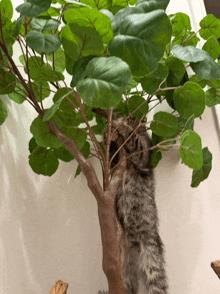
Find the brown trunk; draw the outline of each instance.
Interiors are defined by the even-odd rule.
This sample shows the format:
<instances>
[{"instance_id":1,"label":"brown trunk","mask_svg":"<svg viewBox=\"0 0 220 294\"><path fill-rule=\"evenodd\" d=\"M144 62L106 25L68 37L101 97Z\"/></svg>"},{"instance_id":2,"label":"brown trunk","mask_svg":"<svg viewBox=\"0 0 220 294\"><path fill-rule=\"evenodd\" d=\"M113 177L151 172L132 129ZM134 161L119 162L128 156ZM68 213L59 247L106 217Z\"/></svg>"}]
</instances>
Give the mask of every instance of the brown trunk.
<instances>
[{"instance_id":1,"label":"brown trunk","mask_svg":"<svg viewBox=\"0 0 220 294\"><path fill-rule=\"evenodd\" d=\"M49 121L47 124L52 132L58 139L61 142L68 148L78 162L87 180L87 184L95 197L97 201L98 209L98 214L100 226L103 249L103 269L108 281L109 290L109 294L126 294L126 287L124 282L123 273L122 252L124 248L124 240L123 231L117 217L115 206L115 198L119 184L122 180L126 165L126 160L124 160L119 164L112 177L112 179L105 192L101 186L95 171L91 164L87 160L80 151L74 141L63 134L59 129L55 122ZM122 151L120 155L121 159L125 156Z\"/></svg>"},{"instance_id":2,"label":"brown trunk","mask_svg":"<svg viewBox=\"0 0 220 294\"><path fill-rule=\"evenodd\" d=\"M98 204L98 210L99 220L101 231L102 242L103 248L103 270L108 280L109 294L125 294L126 292L123 275L123 265L121 255L122 257L123 243L123 231L119 222L116 214L114 201L111 200L115 198L111 191L105 193L105 200Z\"/></svg>"}]
</instances>

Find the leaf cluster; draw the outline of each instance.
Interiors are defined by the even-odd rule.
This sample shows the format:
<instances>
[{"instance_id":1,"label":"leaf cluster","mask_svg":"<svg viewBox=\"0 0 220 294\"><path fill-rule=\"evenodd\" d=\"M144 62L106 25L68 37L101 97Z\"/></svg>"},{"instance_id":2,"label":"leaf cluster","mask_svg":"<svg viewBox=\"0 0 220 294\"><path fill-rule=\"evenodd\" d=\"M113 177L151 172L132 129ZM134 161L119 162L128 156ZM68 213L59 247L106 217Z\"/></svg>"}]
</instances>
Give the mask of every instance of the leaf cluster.
<instances>
[{"instance_id":1,"label":"leaf cluster","mask_svg":"<svg viewBox=\"0 0 220 294\"><path fill-rule=\"evenodd\" d=\"M125 117L134 116L146 123L146 127L152 131L152 161L155 168L165 151L171 148L178 148L183 163L193 169L192 180L192 187L198 186L200 182L206 179L211 169L212 156L207 147L203 148L201 138L194 130L194 120L201 117L206 108L220 103L220 65L216 60L220 54L220 47L217 40L220 36L220 21L212 15L207 15L200 23L200 31L194 32L188 15L178 12L168 16L165 11L170 0L113 0L84 0L80 2L72 0L27 0L15 9L21 14L16 21L12 22L13 8L10 0L1 0L0 5L1 18L0 45L0 94L7 94L11 100L20 104L27 100L37 110L39 115L32 123L30 129L33 136L29 144L30 155L29 160L31 167L36 173L50 176L57 170L60 160L68 162L74 159L73 155L50 131L47 122L53 119L64 134L75 141L79 149L85 157L95 156L99 158L103 167L105 155L101 136L106 124L107 116L103 117L92 111L95 107L108 113L111 108L115 114ZM15 41L19 43L22 54L19 59L27 78L21 78L12 61L13 55L12 47ZM0 99L0 125L7 119L7 108ZM156 111L160 104L169 105L169 111ZM51 99L52 107L44 109L44 99ZM202 49L197 48L198 43L202 38L205 42ZM155 113L151 122L148 114L154 109ZM69 85L65 80L64 70L70 81ZM76 175L80 174L80 167L77 168Z\"/></svg>"}]
</instances>

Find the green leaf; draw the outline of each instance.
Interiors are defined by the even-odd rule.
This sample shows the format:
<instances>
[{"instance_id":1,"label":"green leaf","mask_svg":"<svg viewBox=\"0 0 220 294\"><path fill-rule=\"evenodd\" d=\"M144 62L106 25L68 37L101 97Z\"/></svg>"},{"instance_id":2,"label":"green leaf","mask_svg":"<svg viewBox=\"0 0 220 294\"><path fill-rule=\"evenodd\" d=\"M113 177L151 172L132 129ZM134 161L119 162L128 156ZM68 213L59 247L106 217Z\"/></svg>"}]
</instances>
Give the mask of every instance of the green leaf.
<instances>
[{"instance_id":1,"label":"green leaf","mask_svg":"<svg viewBox=\"0 0 220 294\"><path fill-rule=\"evenodd\" d=\"M216 63L210 55L209 55L206 51L207 55L206 59L195 63L190 63L190 65L194 72L201 78L207 80L215 80L220 78L220 64Z\"/></svg>"},{"instance_id":2,"label":"green leaf","mask_svg":"<svg viewBox=\"0 0 220 294\"><path fill-rule=\"evenodd\" d=\"M216 79L218 80L210 80L206 81L208 86L211 87L216 88L220 88L220 79Z\"/></svg>"},{"instance_id":3,"label":"green leaf","mask_svg":"<svg viewBox=\"0 0 220 294\"><path fill-rule=\"evenodd\" d=\"M115 15L112 21L112 26L114 34L114 35L118 34L120 28L122 23L126 16L136 14L141 14L151 12L158 9L162 9L165 10L167 5L169 2L169 0L162 0L158 1L152 0L138 0L136 4L136 6L131 7L127 7L127 3L125 4L125 8L118 11Z\"/></svg>"},{"instance_id":4,"label":"green leaf","mask_svg":"<svg viewBox=\"0 0 220 294\"><path fill-rule=\"evenodd\" d=\"M205 88L206 84L207 86L207 82L208 81L204 80L198 76L196 75L194 75L190 77L189 80L190 82L194 82L198 84L200 87Z\"/></svg>"},{"instance_id":5,"label":"green leaf","mask_svg":"<svg viewBox=\"0 0 220 294\"><path fill-rule=\"evenodd\" d=\"M209 37L214 36L217 40L220 36L220 20L215 17L214 15L210 14L206 16L200 21L200 26L201 28L199 32L200 36L204 39L207 40Z\"/></svg>"},{"instance_id":6,"label":"green leaf","mask_svg":"<svg viewBox=\"0 0 220 294\"><path fill-rule=\"evenodd\" d=\"M1 67L0 69L0 95L4 94L8 94L13 92L15 88L16 80L16 79L15 75L8 71L4 71Z\"/></svg>"},{"instance_id":7,"label":"green leaf","mask_svg":"<svg viewBox=\"0 0 220 294\"><path fill-rule=\"evenodd\" d=\"M59 109L58 109L55 114L51 117L51 120L55 121L58 126L58 127L62 128L65 127L74 126L78 126L83 122L79 120L77 116L78 113L74 112L73 112L70 114L66 113Z\"/></svg>"},{"instance_id":8,"label":"green leaf","mask_svg":"<svg viewBox=\"0 0 220 294\"><path fill-rule=\"evenodd\" d=\"M36 141L34 137L33 136L29 142L29 150L31 154L33 151L37 146L37 145Z\"/></svg>"},{"instance_id":9,"label":"green leaf","mask_svg":"<svg viewBox=\"0 0 220 294\"><path fill-rule=\"evenodd\" d=\"M44 122L49 120L52 117L59 107L64 98L65 98L70 95L70 94L74 92L74 89L72 89L72 90L68 92L59 98L59 100L58 100L48 109L47 109L42 121Z\"/></svg>"},{"instance_id":10,"label":"green leaf","mask_svg":"<svg viewBox=\"0 0 220 294\"><path fill-rule=\"evenodd\" d=\"M29 47L35 50L45 53L50 53L54 52L60 47L61 43L61 41L58 35L50 34L48 34L46 35L40 32L34 31L29 31L26 37L26 42Z\"/></svg>"},{"instance_id":11,"label":"green leaf","mask_svg":"<svg viewBox=\"0 0 220 294\"><path fill-rule=\"evenodd\" d=\"M47 11L40 15L44 16L57 17L59 17L61 14L61 8L56 8L51 6Z\"/></svg>"},{"instance_id":12,"label":"green leaf","mask_svg":"<svg viewBox=\"0 0 220 294\"><path fill-rule=\"evenodd\" d=\"M60 72L54 71L50 68L44 65L45 66L33 68L31 71L30 75L32 79L40 83L47 81L52 82L56 82L62 80L64 80L64 77Z\"/></svg>"},{"instance_id":13,"label":"green leaf","mask_svg":"<svg viewBox=\"0 0 220 294\"><path fill-rule=\"evenodd\" d=\"M202 149L203 157L203 164L201 168L197 170L193 170L192 178L191 187L197 187L200 183L201 182L205 180L208 176L212 168L212 154L208 149L208 147L206 147Z\"/></svg>"},{"instance_id":14,"label":"green leaf","mask_svg":"<svg viewBox=\"0 0 220 294\"><path fill-rule=\"evenodd\" d=\"M206 91L205 95L206 105L209 107L211 107L215 105L220 104L220 88L210 88L210 89Z\"/></svg>"},{"instance_id":15,"label":"green leaf","mask_svg":"<svg viewBox=\"0 0 220 294\"><path fill-rule=\"evenodd\" d=\"M102 37L102 40L103 44L109 44L109 43L113 37L113 35L110 18L100 12L96 9L91 9L87 7L82 7L79 9L75 9L73 14L73 10L68 10L66 11L64 16L67 23L74 33L74 24L80 24L80 26L86 27L90 27L96 30L98 34Z\"/></svg>"},{"instance_id":16,"label":"green leaf","mask_svg":"<svg viewBox=\"0 0 220 294\"><path fill-rule=\"evenodd\" d=\"M197 45L200 40L197 36L196 33L197 32L191 31L187 31L184 35L180 35L176 36L172 42L173 45L177 45L175 44L186 46L192 46L196 47Z\"/></svg>"},{"instance_id":17,"label":"green leaf","mask_svg":"<svg viewBox=\"0 0 220 294\"><path fill-rule=\"evenodd\" d=\"M84 147L85 143L86 143L87 135L84 131L78 128L78 129L67 128L63 128L62 130L65 135L71 139L73 139L75 142L77 146L80 150Z\"/></svg>"},{"instance_id":18,"label":"green leaf","mask_svg":"<svg viewBox=\"0 0 220 294\"><path fill-rule=\"evenodd\" d=\"M49 128L45 122L43 122L41 117L39 115L32 123L30 129L30 130L34 137L38 146L45 147L58 148L62 146L62 143L58 140L56 136L51 133Z\"/></svg>"},{"instance_id":19,"label":"green leaf","mask_svg":"<svg viewBox=\"0 0 220 294\"><path fill-rule=\"evenodd\" d=\"M178 129L178 119L174 116L166 112L164 112L160 111L155 114L153 118L153 122L150 125L151 130L157 135L160 136L167 138L165 137L170 137L176 133Z\"/></svg>"},{"instance_id":20,"label":"green leaf","mask_svg":"<svg viewBox=\"0 0 220 294\"><path fill-rule=\"evenodd\" d=\"M45 31L49 31L58 28L60 24L60 21L57 20L49 17L40 17L36 18L33 18L30 24L31 28L37 31L41 31L41 32Z\"/></svg>"},{"instance_id":21,"label":"green leaf","mask_svg":"<svg viewBox=\"0 0 220 294\"><path fill-rule=\"evenodd\" d=\"M189 117L184 126L183 132L185 132L187 130L193 130L194 126L194 122L195 116L193 115L190 117Z\"/></svg>"},{"instance_id":22,"label":"green leaf","mask_svg":"<svg viewBox=\"0 0 220 294\"><path fill-rule=\"evenodd\" d=\"M8 112L6 107L2 100L0 98L0 125L2 125L6 119L8 115Z\"/></svg>"},{"instance_id":23,"label":"green leaf","mask_svg":"<svg viewBox=\"0 0 220 294\"><path fill-rule=\"evenodd\" d=\"M142 77L145 76L156 69L159 61L163 55L167 44L170 42L172 30L172 26L168 17L163 10L156 10L148 13L136 14L129 15L124 18L120 26L118 35L115 36L110 43L108 49L111 56L117 56L124 60L128 64L133 75Z\"/></svg>"},{"instance_id":24,"label":"green leaf","mask_svg":"<svg viewBox=\"0 0 220 294\"><path fill-rule=\"evenodd\" d=\"M26 0L28 1L16 7L16 11L19 12L23 15L27 17L34 17L41 14L49 9L52 2L52 0Z\"/></svg>"},{"instance_id":25,"label":"green leaf","mask_svg":"<svg viewBox=\"0 0 220 294\"><path fill-rule=\"evenodd\" d=\"M63 98L63 100L60 105L59 108L61 110L65 113L70 115L75 111L75 107L78 107L77 101L73 95L71 95L72 91L69 88L69 90L66 88L59 88L53 98L53 102L56 103L59 99ZM67 97L66 94L69 94ZM69 100L71 101L71 103L68 101ZM71 93L69 92L71 91ZM67 99L68 97L68 100Z\"/></svg>"},{"instance_id":26,"label":"green leaf","mask_svg":"<svg viewBox=\"0 0 220 294\"><path fill-rule=\"evenodd\" d=\"M187 82L182 86L178 87L174 92L174 100L173 98L174 104L176 109L182 117L187 119L194 114L196 118L197 117L201 116L204 111L205 107L205 94L203 90L198 84L191 82Z\"/></svg>"},{"instance_id":27,"label":"green leaf","mask_svg":"<svg viewBox=\"0 0 220 294\"><path fill-rule=\"evenodd\" d=\"M11 20L11 19L13 15L13 6L11 0L1 0L0 5L0 9L2 16L7 18L7 19Z\"/></svg>"},{"instance_id":28,"label":"green leaf","mask_svg":"<svg viewBox=\"0 0 220 294\"><path fill-rule=\"evenodd\" d=\"M172 53L178 58L185 61L190 62L196 62L201 61L207 58L207 54L206 51L198 49L193 46L188 46L184 47L180 45L174 45L172 49Z\"/></svg>"},{"instance_id":29,"label":"green leaf","mask_svg":"<svg viewBox=\"0 0 220 294\"><path fill-rule=\"evenodd\" d=\"M135 95L135 96L130 97L128 103L128 108L130 113L131 113L144 102L146 101L143 97ZM145 115L148 113L149 107L148 103L145 103L140 109L133 114L133 116L138 118L139 119L140 119Z\"/></svg>"},{"instance_id":30,"label":"green leaf","mask_svg":"<svg viewBox=\"0 0 220 294\"><path fill-rule=\"evenodd\" d=\"M31 167L35 173L40 174L47 176L49 176L53 175L56 171L59 165L59 162L57 158L52 149L48 149L40 147L36 147L33 151L29 156L29 163Z\"/></svg>"},{"instance_id":31,"label":"green leaf","mask_svg":"<svg viewBox=\"0 0 220 294\"><path fill-rule=\"evenodd\" d=\"M76 178L81 172L81 168L79 164L76 170L76 172L74 178Z\"/></svg>"},{"instance_id":32,"label":"green leaf","mask_svg":"<svg viewBox=\"0 0 220 294\"><path fill-rule=\"evenodd\" d=\"M20 16L17 20L13 36L16 37L19 35L24 19L24 16Z\"/></svg>"},{"instance_id":33,"label":"green leaf","mask_svg":"<svg viewBox=\"0 0 220 294\"><path fill-rule=\"evenodd\" d=\"M156 150L153 150L151 157L152 164L155 169L156 167L162 158L162 154L160 150L158 149L154 149Z\"/></svg>"},{"instance_id":34,"label":"green leaf","mask_svg":"<svg viewBox=\"0 0 220 294\"><path fill-rule=\"evenodd\" d=\"M111 11L110 11L106 9L102 9L98 11L109 17L109 18L112 22L114 16Z\"/></svg>"},{"instance_id":35,"label":"green leaf","mask_svg":"<svg viewBox=\"0 0 220 294\"><path fill-rule=\"evenodd\" d=\"M50 93L50 88L49 84L45 81L44 81L40 83L39 83L35 81L36 82L32 82L32 88L36 98L38 102L39 102L44 99L48 97L49 96L51 92ZM42 87L42 91L41 89Z\"/></svg>"},{"instance_id":36,"label":"green leaf","mask_svg":"<svg viewBox=\"0 0 220 294\"><path fill-rule=\"evenodd\" d=\"M76 62L79 58L84 57L90 55L98 55L102 54L103 49L103 45L102 38L94 28L92 27L81 26L77 24L72 24L71 22L70 26L68 25L65 26L62 31L61 38L64 51L67 56L71 58L72 62Z\"/></svg>"},{"instance_id":37,"label":"green leaf","mask_svg":"<svg viewBox=\"0 0 220 294\"><path fill-rule=\"evenodd\" d=\"M167 81L170 87L171 85L174 86L179 85L179 84L183 77L186 71L185 67L181 61L175 57L171 56L166 59L166 64L169 69L169 74L167 78Z\"/></svg>"},{"instance_id":38,"label":"green leaf","mask_svg":"<svg viewBox=\"0 0 220 294\"><path fill-rule=\"evenodd\" d=\"M63 50L60 46L55 52L51 54L47 54L47 58L49 62L50 61L53 62L53 56L54 54L54 63L55 71L57 71L63 73L63 71L64 71L66 67L65 62L65 55Z\"/></svg>"},{"instance_id":39,"label":"green leaf","mask_svg":"<svg viewBox=\"0 0 220 294\"><path fill-rule=\"evenodd\" d=\"M27 96L24 91L25 91L25 90L22 84L18 82L16 84L17 87L15 88L16 92L17 93L13 92L8 94L8 97L15 102L19 104L22 104L25 100L26 99L21 96L25 96L25 97ZM18 87L20 88L17 88Z\"/></svg>"},{"instance_id":40,"label":"green leaf","mask_svg":"<svg viewBox=\"0 0 220 294\"><path fill-rule=\"evenodd\" d=\"M169 73L168 69L164 64L158 63L158 67L157 68L154 72L147 76L141 79L141 84L143 89L149 94L153 94L158 88L160 84L164 79L168 77L168 73Z\"/></svg>"},{"instance_id":41,"label":"green leaf","mask_svg":"<svg viewBox=\"0 0 220 294\"><path fill-rule=\"evenodd\" d=\"M214 60L218 58L220 54L220 46L218 41L212 36L211 36L203 46L202 49L208 52L210 55Z\"/></svg>"},{"instance_id":42,"label":"green leaf","mask_svg":"<svg viewBox=\"0 0 220 294\"><path fill-rule=\"evenodd\" d=\"M95 57L91 55L86 57L81 58L75 63L73 67L72 72L73 77L71 83L71 87L75 87L79 81L85 78L86 76L85 69L91 59Z\"/></svg>"},{"instance_id":43,"label":"green leaf","mask_svg":"<svg viewBox=\"0 0 220 294\"><path fill-rule=\"evenodd\" d=\"M62 147L55 149L54 148L54 152L57 157L58 158L65 162L69 162L74 159L74 158L70 151L68 150L63 146Z\"/></svg>"},{"instance_id":44,"label":"green leaf","mask_svg":"<svg viewBox=\"0 0 220 294\"><path fill-rule=\"evenodd\" d=\"M181 135L180 140L180 145L179 152L182 159L183 163L193 169L199 169L202 167L203 163L202 145L200 136L194 131L190 130L187 130Z\"/></svg>"},{"instance_id":45,"label":"green leaf","mask_svg":"<svg viewBox=\"0 0 220 294\"><path fill-rule=\"evenodd\" d=\"M131 79L131 74L128 65L119 58L117 57L109 57L107 58L102 57L98 58L93 58L88 64L85 71L86 73L87 79L79 81L77 85L78 92L80 93L81 97L85 103L89 106L94 107L99 107L103 109L107 109L111 107L115 107L122 99L122 94Z\"/></svg>"},{"instance_id":46,"label":"green leaf","mask_svg":"<svg viewBox=\"0 0 220 294\"><path fill-rule=\"evenodd\" d=\"M161 9L165 10L167 7L170 1L171 0L138 0L136 4L136 6L142 6L144 3L145 11L146 12L151 11L159 9Z\"/></svg>"},{"instance_id":47,"label":"green leaf","mask_svg":"<svg viewBox=\"0 0 220 294\"><path fill-rule=\"evenodd\" d=\"M13 55L13 49L12 47L15 42L14 33L16 25L14 21L13 23L9 20L8 20L5 26L3 26L2 30L4 38L4 41L11 56Z\"/></svg>"},{"instance_id":48,"label":"green leaf","mask_svg":"<svg viewBox=\"0 0 220 294\"><path fill-rule=\"evenodd\" d=\"M118 107L114 108L114 112L121 116L128 116L129 114L128 104L122 101L116 106Z\"/></svg>"},{"instance_id":49,"label":"green leaf","mask_svg":"<svg viewBox=\"0 0 220 294\"><path fill-rule=\"evenodd\" d=\"M177 36L186 34L186 32L191 30L191 24L189 16L183 13L179 12L178 13L170 15L171 21L173 28L173 36Z\"/></svg>"}]
</instances>

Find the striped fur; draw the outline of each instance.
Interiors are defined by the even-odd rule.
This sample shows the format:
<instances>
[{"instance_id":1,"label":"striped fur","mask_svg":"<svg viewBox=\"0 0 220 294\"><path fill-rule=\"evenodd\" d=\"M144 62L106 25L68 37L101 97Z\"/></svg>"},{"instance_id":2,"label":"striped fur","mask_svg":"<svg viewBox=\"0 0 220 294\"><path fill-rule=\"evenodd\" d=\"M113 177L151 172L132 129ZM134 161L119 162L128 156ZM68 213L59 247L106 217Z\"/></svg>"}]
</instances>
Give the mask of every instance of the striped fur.
<instances>
[{"instance_id":1,"label":"striped fur","mask_svg":"<svg viewBox=\"0 0 220 294\"><path fill-rule=\"evenodd\" d=\"M163 244L158 233L158 221L157 210L155 202L154 181L153 169L151 161L151 152L147 151L130 157L127 161L127 165L122 182L117 191L116 204L118 216L124 230L125 234L126 249L124 261L124 270L125 280L127 287L127 294L167 294L167 281L164 266ZM145 126L140 126L124 146L128 156L136 152L147 149L151 146L151 142L147 134ZM114 142L112 142L110 149L110 153L112 156L118 147L117 140L121 135L124 141L127 139L139 124L139 119L131 118L117 129ZM113 120L113 129L122 123L122 118ZM118 163L118 156L113 161L113 165Z\"/></svg>"}]
</instances>

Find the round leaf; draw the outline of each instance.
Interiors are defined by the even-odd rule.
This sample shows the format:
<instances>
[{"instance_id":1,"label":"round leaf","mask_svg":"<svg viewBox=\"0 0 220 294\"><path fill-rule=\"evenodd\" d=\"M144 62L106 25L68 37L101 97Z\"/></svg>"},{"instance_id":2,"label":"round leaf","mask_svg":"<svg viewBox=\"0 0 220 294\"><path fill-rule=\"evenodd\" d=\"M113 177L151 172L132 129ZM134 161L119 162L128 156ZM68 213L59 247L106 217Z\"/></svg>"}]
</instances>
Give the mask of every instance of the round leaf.
<instances>
[{"instance_id":1,"label":"round leaf","mask_svg":"<svg viewBox=\"0 0 220 294\"><path fill-rule=\"evenodd\" d=\"M174 104L176 109L183 118L187 119L194 114L196 116L194 117L199 117L204 112L205 106L205 94L202 88L197 84L193 82L186 82L183 86L177 87L179 88L174 91L174 99L173 97Z\"/></svg>"},{"instance_id":2,"label":"round leaf","mask_svg":"<svg viewBox=\"0 0 220 294\"><path fill-rule=\"evenodd\" d=\"M48 10L49 9L52 2L52 0L28 0L28 2L26 2L16 7L16 11L27 17L33 17L39 15L44 12Z\"/></svg>"},{"instance_id":3,"label":"round leaf","mask_svg":"<svg viewBox=\"0 0 220 294\"><path fill-rule=\"evenodd\" d=\"M69 24L71 25L67 25L63 28L61 37L64 50L65 54L70 58L72 62L76 62L80 57L82 57L90 55L99 55L102 53L103 49L103 44L101 36L98 33L95 28L91 27L83 26L73 23ZM67 66L68 68L68 63Z\"/></svg>"},{"instance_id":4,"label":"round leaf","mask_svg":"<svg viewBox=\"0 0 220 294\"><path fill-rule=\"evenodd\" d=\"M55 155L60 159L65 162L69 162L74 159L74 158L70 151L68 150L63 146L62 147L55 149L54 150Z\"/></svg>"},{"instance_id":5,"label":"round leaf","mask_svg":"<svg viewBox=\"0 0 220 294\"><path fill-rule=\"evenodd\" d=\"M54 71L50 68L46 66L44 66L40 67L32 68L31 73L30 75L32 79L40 83L42 83L46 81L52 82L56 82L62 80L64 80L64 76L60 72Z\"/></svg>"},{"instance_id":6,"label":"round leaf","mask_svg":"<svg viewBox=\"0 0 220 294\"><path fill-rule=\"evenodd\" d=\"M206 51L198 49L193 46L188 46L184 47L180 45L174 45L172 49L172 53L179 59L189 62L196 62L201 61L207 58L207 54Z\"/></svg>"},{"instance_id":7,"label":"round leaf","mask_svg":"<svg viewBox=\"0 0 220 294\"><path fill-rule=\"evenodd\" d=\"M207 51L214 60L218 58L220 54L220 46L218 41L212 36L211 36L203 46L203 50Z\"/></svg>"},{"instance_id":8,"label":"round leaf","mask_svg":"<svg viewBox=\"0 0 220 294\"><path fill-rule=\"evenodd\" d=\"M215 105L220 104L220 88L210 88L210 89L206 91L205 95L206 105L209 107L211 107Z\"/></svg>"},{"instance_id":9,"label":"round leaf","mask_svg":"<svg viewBox=\"0 0 220 294\"><path fill-rule=\"evenodd\" d=\"M143 97L139 96L133 96L129 98L128 104L128 108L131 114L131 112L132 112L144 102L146 101ZM145 103L142 107L133 114L133 116L138 118L139 119L140 119L144 116L142 115L146 115L149 109L149 107L148 103Z\"/></svg>"},{"instance_id":10,"label":"round leaf","mask_svg":"<svg viewBox=\"0 0 220 294\"><path fill-rule=\"evenodd\" d=\"M208 149L208 147L206 147L202 149L203 157L203 164L201 168L197 170L193 170L192 178L191 187L197 187L200 183L200 182L205 180L208 176L212 168L212 154Z\"/></svg>"},{"instance_id":11,"label":"round leaf","mask_svg":"<svg viewBox=\"0 0 220 294\"><path fill-rule=\"evenodd\" d=\"M194 131L190 130L187 130L181 135L179 152L181 157L184 164L196 170L201 168L203 164L202 144L200 136Z\"/></svg>"},{"instance_id":12,"label":"round leaf","mask_svg":"<svg viewBox=\"0 0 220 294\"><path fill-rule=\"evenodd\" d=\"M6 107L2 100L0 98L0 125L2 125L6 119L8 115L8 112Z\"/></svg>"},{"instance_id":13,"label":"round leaf","mask_svg":"<svg viewBox=\"0 0 220 294\"><path fill-rule=\"evenodd\" d=\"M178 129L178 119L174 116L166 112L158 112L154 115L153 120L153 121L150 126L151 129L156 135L164 137L164 138L169 137L170 137L176 133Z\"/></svg>"},{"instance_id":14,"label":"round leaf","mask_svg":"<svg viewBox=\"0 0 220 294\"><path fill-rule=\"evenodd\" d=\"M187 32L185 31L190 31L191 29L191 25L189 16L183 13L180 12L172 15L170 15L170 16L173 27L173 36L178 36Z\"/></svg>"},{"instance_id":15,"label":"round leaf","mask_svg":"<svg viewBox=\"0 0 220 294\"><path fill-rule=\"evenodd\" d=\"M59 100L58 100L48 109L47 110L43 118L43 122L47 121L48 120L52 117L59 107L64 98L68 96L69 95L74 92L74 89L72 89L72 90L68 92L59 98Z\"/></svg>"},{"instance_id":16,"label":"round leaf","mask_svg":"<svg viewBox=\"0 0 220 294\"><path fill-rule=\"evenodd\" d=\"M190 63L190 65L194 72L201 78L207 80L216 80L220 78L220 64L216 63L210 55L209 55L206 51L207 55L206 59L195 63Z\"/></svg>"},{"instance_id":17,"label":"round leaf","mask_svg":"<svg viewBox=\"0 0 220 294\"><path fill-rule=\"evenodd\" d=\"M131 71L134 76L145 76L156 69L159 61L164 53L166 45L170 42L172 30L172 26L168 17L163 10L156 10L148 13L136 14L129 15L124 18L120 26L119 34L114 37L110 43L108 48L111 56L117 56L124 60L129 66Z\"/></svg>"},{"instance_id":18,"label":"round leaf","mask_svg":"<svg viewBox=\"0 0 220 294\"><path fill-rule=\"evenodd\" d=\"M95 29L102 38L102 40L104 44L108 44L111 40L113 38L113 34L111 24L109 17L105 15L96 9L91 9L87 7L82 7L79 9L75 9L73 14L72 10L68 10L66 11L64 16L67 23L71 28L73 23L74 24L80 24L80 26L90 27Z\"/></svg>"},{"instance_id":19,"label":"round leaf","mask_svg":"<svg viewBox=\"0 0 220 294\"><path fill-rule=\"evenodd\" d=\"M15 88L16 80L16 79L15 75L10 72L6 71L4 71L1 67L0 70L0 95L4 94L8 94L13 92Z\"/></svg>"},{"instance_id":20,"label":"round leaf","mask_svg":"<svg viewBox=\"0 0 220 294\"><path fill-rule=\"evenodd\" d=\"M47 34L47 35L44 34L40 32L35 31L31 31L27 34L26 38L26 42L29 47L35 50L45 53L49 53L54 52L60 47L61 43L61 41L58 35Z\"/></svg>"},{"instance_id":21,"label":"round leaf","mask_svg":"<svg viewBox=\"0 0 220 294\"><path fill-rule=\"evenodd\" d=\"M103 109L107 109L111 107L115 107L122 99L122 94L126 87L129 83L131 79L131 74L128 65L119 58L117 57L109 57L107 58L101 57L99 58L93 58L88 64L85 70L87 79L79 81L77 85L77 88L83 100L88 106L95 107L99 107Z\"/></svg>"},{"instance_id":22,"label":"round leaf","mask_svg":"<svg viewBox=\"0 0 220 294\"><path fill-rule=\"evenodd\" d=\"M59 165L59 161L54 153L55 152L51 149L48 149L40 147L36 147L30 155L29 158L29 163L31 167L35 173L40 174L47 176L49 176L53 175L56 171Z\"/></svg>"},{"instance_id":23,"label":"round leaf","mask_svg":"<svg viewBox=\"0 0 220 294\"><path fill-rule=\"evenodd\" d=\"M55 29L59 27L60 23L61 22L55 19L43 17L38 17L40 18L33 18L30 24L31 28L38 31L47 31Z\"/></svg>"},{"instance_id":24,"label":"round leaf","mask_svg":"<svg viewBox=\"0 0 220 294\"><path fill-rule=\"evenodd\" d=\"M0 5L0 9L2 16L6 17L7 19L11 20L11 19L13 15L13 9L12 2L9 0L1 0Z\"/></svg>"},{"instance_id":25,"label":"round leaf","mask_svg":"<svg viewBox=\"0 0 220 294\"><path fill-rule=\"evenodd\" d=\"M207 40L209 37L214 36L217 40L220 36L220 20L215 17L214 15L210 14L209 14L202 19L200 23L201 28L199 32L200 36L204 39Z\"/></svg>"},{"instance_id":26,"label":"round leaf","mask_svg":"<svg viewBox=\"0 0 220 294\"><path fill-rule=\"evenodd\" d=\"M39 115L32 123L30 129L30 130L34 137L38 146L45 147L58 148L62 146L63 145L56 137L56 136L51 133L49 128L45 122L43 122L41 117Z\"/></svg>"}]
</instances>

